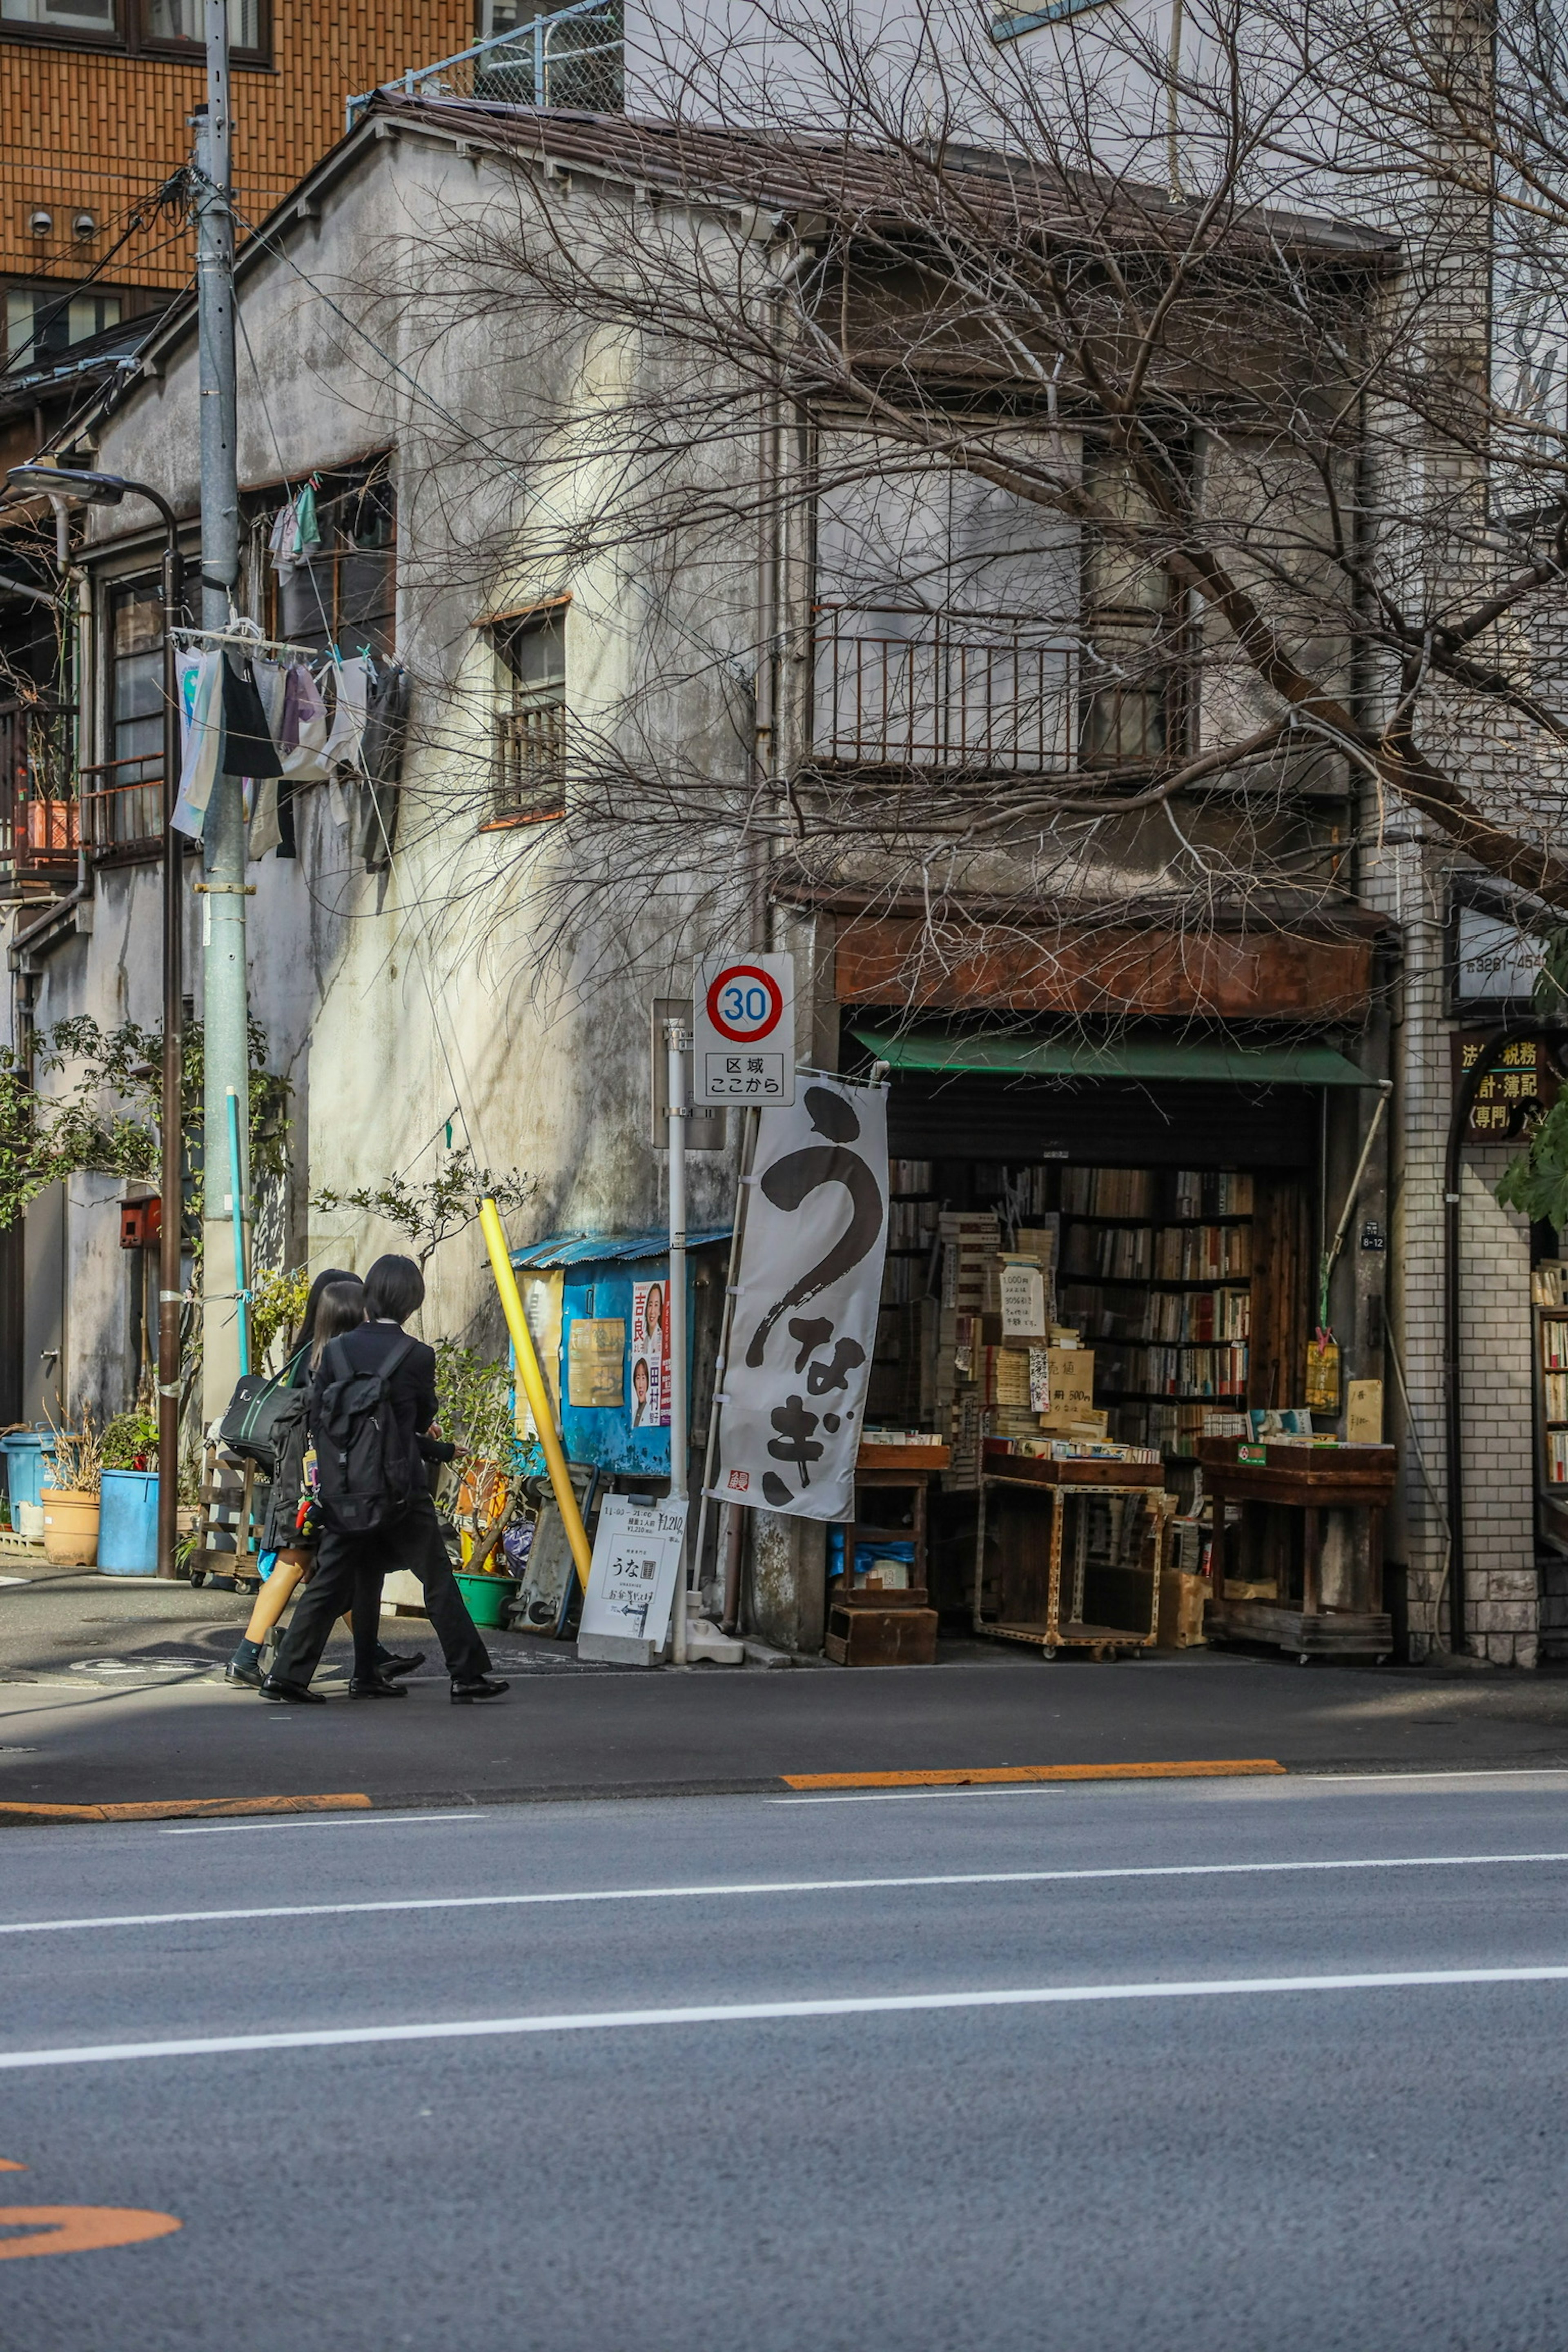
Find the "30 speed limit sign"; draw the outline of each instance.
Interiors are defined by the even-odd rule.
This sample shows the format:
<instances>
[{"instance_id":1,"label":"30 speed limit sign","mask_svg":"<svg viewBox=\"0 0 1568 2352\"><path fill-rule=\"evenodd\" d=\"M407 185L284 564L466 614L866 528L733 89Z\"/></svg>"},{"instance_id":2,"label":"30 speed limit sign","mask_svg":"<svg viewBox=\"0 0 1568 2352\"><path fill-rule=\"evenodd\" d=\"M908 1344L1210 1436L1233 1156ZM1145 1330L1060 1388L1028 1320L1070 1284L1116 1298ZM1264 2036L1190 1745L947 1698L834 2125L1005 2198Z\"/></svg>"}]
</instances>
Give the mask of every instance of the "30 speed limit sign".
<instances>
[{"instance_id":1,"label":"30 speed limit sign","mask_svg":"<svg viewBox=\"0 0 1568 2352\"><path fill-rule=\"evenodd\" d=\"M705 1108L733 1102L775 1108L793 1104L795 1097L795 1016L793 958L788 954L704 958L698 965L693 993L693 1100Z\"/></svg>"}]
</instances>

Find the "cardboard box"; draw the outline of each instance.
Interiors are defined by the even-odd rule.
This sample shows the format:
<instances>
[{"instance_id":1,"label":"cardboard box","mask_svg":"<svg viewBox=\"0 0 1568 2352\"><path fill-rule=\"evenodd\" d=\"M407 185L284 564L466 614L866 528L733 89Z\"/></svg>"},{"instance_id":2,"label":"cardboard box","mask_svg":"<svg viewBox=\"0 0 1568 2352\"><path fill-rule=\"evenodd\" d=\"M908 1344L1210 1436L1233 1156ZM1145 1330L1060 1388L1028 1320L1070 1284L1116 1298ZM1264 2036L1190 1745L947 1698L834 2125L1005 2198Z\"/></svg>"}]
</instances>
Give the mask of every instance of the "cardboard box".
<instances>
[{"instance_id":1,"label":"cardboard box","mask_svg":"<svg viewBox=\"0 0 1568 2352\"><path fill-rule=\"evenodd\" d=\"M1177 1649L1205 1644L1204 1614L1210 1585L1205 1577L1167 1567L1161 1573L1157 1629L1157 1647Z\"/></svg>"}]
</instances>

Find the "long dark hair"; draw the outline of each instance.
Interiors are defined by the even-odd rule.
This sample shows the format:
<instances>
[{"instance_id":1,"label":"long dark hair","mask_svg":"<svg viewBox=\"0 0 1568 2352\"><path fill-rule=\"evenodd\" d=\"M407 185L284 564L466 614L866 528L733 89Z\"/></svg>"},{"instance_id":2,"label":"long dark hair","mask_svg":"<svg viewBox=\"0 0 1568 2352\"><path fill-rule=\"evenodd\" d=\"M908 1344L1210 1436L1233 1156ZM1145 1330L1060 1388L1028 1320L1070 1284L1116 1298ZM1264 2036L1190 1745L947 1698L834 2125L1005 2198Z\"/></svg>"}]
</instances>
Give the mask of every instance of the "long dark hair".
<instances>
[{"instance_id":1,"label":"long dark hair","mask_svg":"<svg viewBox=\"0 0 1568 2352\"><path fill-rule=\"evenodd\" d=\"M358 1281L357 1277L348 1270L329 1268L320 1274L312 1285L301 1321L290 1342L289 1353L290 1358L312 1342L317 1314L324 1290L331 1285Z\"/></svg>"},{"instance_id":2,"label":"long dark hair","mask_svg":"<svg viewBox=\"0 0 1568 2352\"><path fill-rule=\"evenodd\" d=\"M357 1277L349 1276L324 1286L318 1305L312 1333L310 1364L312 1371L317 1369L324 1348L332 1339L360 1327L365 1319L365 1289Z\"/></svg>"}]
</instances>

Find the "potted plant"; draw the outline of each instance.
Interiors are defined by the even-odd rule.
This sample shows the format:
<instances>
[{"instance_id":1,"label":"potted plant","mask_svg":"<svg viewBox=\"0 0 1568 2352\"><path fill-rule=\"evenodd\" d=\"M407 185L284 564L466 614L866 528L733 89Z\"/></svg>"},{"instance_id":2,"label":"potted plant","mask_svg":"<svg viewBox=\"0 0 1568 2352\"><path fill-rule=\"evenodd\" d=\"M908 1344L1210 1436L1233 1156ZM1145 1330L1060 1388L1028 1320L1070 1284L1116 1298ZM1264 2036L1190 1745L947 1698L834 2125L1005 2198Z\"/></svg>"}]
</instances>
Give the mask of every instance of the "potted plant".
<instances>
[{"instance_id":1,"label":"potted plant","mask_svg":"<svg viewBox=\"0 0 1568 2352\"><path fill-rule=\"evenodd\" d=\"M63 1566L92 1566L97 1559L102 1466L102 1433L96 1427L89 1409L83 1408L77 1431L55 1429L55 1450L42 1491L45 1552L51 1563Z\"/></svg>"},{"instance_id":2,"label":"potted plant","mask_svg":"<svg viewBox=\"0 0 1568 2352\"><path fill-rule=\"evenodd\" d=\"M439 1426L458 1449L450 1475L456 1492L456 1515L464 1559L456 1579L477 1624L500 1626L518 1585L498 1547L520 1501L519 1465L511 1375L505 1364L487 1361L453 1341L437 1345L437 1388Z\"/></svg>"}]
</instances>

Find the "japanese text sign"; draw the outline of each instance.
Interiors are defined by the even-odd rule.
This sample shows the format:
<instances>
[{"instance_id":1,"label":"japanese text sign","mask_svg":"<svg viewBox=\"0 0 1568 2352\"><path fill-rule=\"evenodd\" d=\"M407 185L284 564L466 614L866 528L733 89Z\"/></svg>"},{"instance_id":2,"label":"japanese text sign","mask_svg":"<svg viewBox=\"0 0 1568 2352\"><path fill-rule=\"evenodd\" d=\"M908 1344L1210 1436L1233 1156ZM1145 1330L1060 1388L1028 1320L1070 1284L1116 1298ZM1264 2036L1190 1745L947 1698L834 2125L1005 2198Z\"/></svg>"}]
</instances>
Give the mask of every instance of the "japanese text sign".
<instances>
[{"instance_id":1,"label":"japanese text sign","mask_svg":"<svg viewBox=\"0 0 1568 2352\"><path fill-rule=\"evenodd\" d=\"M581 1620L582 1633L645 1640L660 1649L668 1633L677 1577L683 1553L688 1507L685 1501L640 1504L625 1496L609 1495L601 1507Z\"/></svg>"},{"instance_id":2,"label":"japanese text sign","mask_svg":"<svg viewBox=\"0 0 1568 2352\"><path fill-rule=\"evenodd\" d=\"M747 957L710 957L698 963L693 996L693 1102L706 1107L732 1102L778 1108L794 1103L795 1088L794 964L788 954L762 954Z\"/></svg>"},{"instance_id":3,"label":"japanese text sign","mask_svg":"<svg viewBox=\"0 0 1568 2352\"><path fill-rule=\"evenodd\" d=\"M712 1493L721 1499L818 1520L845 1520L853 1510L855 1466L875 1340L888 1225L887 1089L815 1076L804 1082L799 1102L763 1118L747 1204L720 1428L719 1467Z\"/></svg>"}]
</instances>

